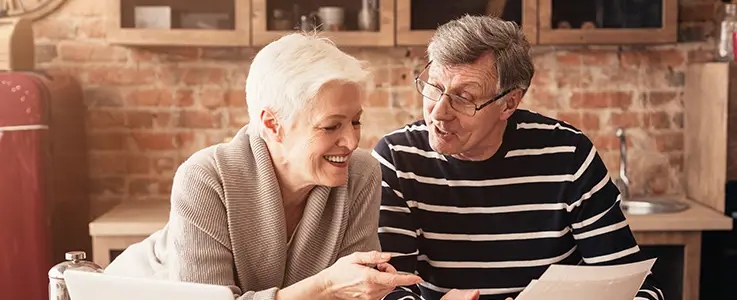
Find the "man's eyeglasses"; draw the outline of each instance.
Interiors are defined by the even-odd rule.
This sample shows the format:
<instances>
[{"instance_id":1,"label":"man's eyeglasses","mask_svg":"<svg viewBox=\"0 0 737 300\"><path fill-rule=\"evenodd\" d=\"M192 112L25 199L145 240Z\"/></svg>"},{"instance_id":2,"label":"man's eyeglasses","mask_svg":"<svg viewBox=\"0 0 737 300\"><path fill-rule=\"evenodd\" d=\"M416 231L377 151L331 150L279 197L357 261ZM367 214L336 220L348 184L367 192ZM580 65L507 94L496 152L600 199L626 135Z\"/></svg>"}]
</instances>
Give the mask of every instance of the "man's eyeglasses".
<instances>
[{"instance_id":1,"label":"man's eyeglasses","mask_svg":"<svg viewBox=\"0 0 737 300\"><path fill-rule=\"evenodd\" d=\"M467 116L473 116L480 110L492 103L502 98L512 91L514 90L514 88L506 90L487 101L482 104L478 105L472 101L457 95L447 93L441 88L429 83L425 80L421 79L421 76L426 72L432 61L430 61L420 73L415 78L415 84L418 92L426 98L435 101L439 101L446 94L450 100L450 106L455 110Z\"/></svg>"}]
</instances>

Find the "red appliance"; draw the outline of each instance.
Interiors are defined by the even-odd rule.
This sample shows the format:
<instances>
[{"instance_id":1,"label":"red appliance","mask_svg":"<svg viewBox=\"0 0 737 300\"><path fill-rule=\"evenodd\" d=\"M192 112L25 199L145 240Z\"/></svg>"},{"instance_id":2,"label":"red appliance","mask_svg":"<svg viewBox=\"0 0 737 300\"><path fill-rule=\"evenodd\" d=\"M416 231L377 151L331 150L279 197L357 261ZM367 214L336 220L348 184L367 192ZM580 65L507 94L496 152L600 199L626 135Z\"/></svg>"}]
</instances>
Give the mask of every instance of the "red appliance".
<instances>
[{"instance_id":1,"label":"red appliance","mask_svg":"<svg viewBox=\"0 0 737 300\"><path fill-rule=\"evenodd\" d=\"M89 212L87 162L85 136L85 109L82 91L79 84L71 77L64 75L55 76L31 72L0 73L0 296L4 300L48 300L48 271L53 265L64 260L65 251L80 250L90 252L90 239L88 234Z\"/></svg>"}]
</instances>

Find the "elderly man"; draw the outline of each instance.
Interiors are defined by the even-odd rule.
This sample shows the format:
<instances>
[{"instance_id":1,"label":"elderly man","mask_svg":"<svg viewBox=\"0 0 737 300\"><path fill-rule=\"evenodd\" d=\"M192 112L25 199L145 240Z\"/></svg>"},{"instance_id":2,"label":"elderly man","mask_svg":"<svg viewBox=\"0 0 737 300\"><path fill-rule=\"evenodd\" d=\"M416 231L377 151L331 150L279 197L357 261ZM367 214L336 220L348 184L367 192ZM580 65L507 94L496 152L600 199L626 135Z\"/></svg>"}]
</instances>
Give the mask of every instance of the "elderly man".
<instances>
[{"instance_id":1,"label":"elderly man","mask_svg":"<svg viewBox=\"0 0 737 300\"><path fill-rule=\"evenodd\" d=\"M619 207L620 194L593 144L581 131L567 123L517 108L532 80L534 68L529 52L529 45L523 33L514 23L487 16L466 16L440 26L428 46L429 63L416 78L417 89L424 97L423 108L424 120L415 122L384 136L375 147L373 154L382 166L382 203L380 212L379 233L382 250L394 253L390 263L400 271L417 273L426 281L411 287L425 299L503 299L516 297L530 281L537 278L552 264L612 265L645 260ZM637 295L638 299L665 299L650 275Z\"/></svg>"}]
</instances>

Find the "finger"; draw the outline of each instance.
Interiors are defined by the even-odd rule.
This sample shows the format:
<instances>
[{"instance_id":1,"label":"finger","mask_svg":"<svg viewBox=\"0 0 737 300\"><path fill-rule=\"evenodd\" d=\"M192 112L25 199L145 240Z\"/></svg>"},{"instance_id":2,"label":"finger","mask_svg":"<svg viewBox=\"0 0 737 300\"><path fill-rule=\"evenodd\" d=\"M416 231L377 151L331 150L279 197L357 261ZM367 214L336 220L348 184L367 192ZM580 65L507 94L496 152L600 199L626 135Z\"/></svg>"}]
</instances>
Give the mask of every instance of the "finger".
<instances>
[{"instance_id":1,"label":"finger","mask_svg":"<svg viewBox=\"0 0 737 300\"><path fill-rule=\"evenodd\" d=\"M509 297L504 300L515 300L513 298Z\"/></svg>"},{"instance_id":2,"label":"finger","mask_svg":"<svg viewBox=\"0 0 737 300\"><path fill-rule=\"evenodd\" d=\"M372 272L373 276L372 282L381 285L389 287L404 286L412 285L417 284L424 281L419 276L412 274L395 274L379 272Z\"/></svg>"},{"instance_id":3,"label":"finger","mask_svg":"<svg viewBox=\"0 0 737 300\"><path fill-rule=\"evenodd\" d=\"M444 300L478 300L480 296L480 292L477 290L463 290L453 289L448 292L441 298Z\"/></svg>"},{"instance_id":4,"label":"finger","mask_svg":"<svg viewBox=\"0 0 737 300\"><path fill-rule=\"evenodd\" d=\"M378 271L395 274L397 273L397 271L391 264L387 263L382 263L377 266Z\"/></svg>"},{"instance_id":5,"label":"finger","mask_svg":"<svg viewBox=\"0 0 737 300\"><path fill-rule=\"evenodd\" d=\"M376 251L369 252L356 252L349 256L350 261L353 263L365 265L376 265L387 262L391 259L391 255L388 253L383 253Z\"/></svg>"}]
</instances>

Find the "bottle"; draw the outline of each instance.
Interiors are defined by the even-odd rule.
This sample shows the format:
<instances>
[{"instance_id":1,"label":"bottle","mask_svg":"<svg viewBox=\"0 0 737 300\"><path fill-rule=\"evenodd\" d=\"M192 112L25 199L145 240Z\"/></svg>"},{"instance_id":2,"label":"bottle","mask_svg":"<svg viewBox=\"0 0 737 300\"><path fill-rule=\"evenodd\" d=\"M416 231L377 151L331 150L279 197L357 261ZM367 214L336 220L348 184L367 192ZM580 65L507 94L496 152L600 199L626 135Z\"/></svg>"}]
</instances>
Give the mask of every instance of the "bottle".
<instances>
[{"instance_id":1,"label":"bottle","mask_svg":"<svg viewBox=\"0 0 737 300\"><path fill-rule=\"evenodd\" d=\"M71 251L64 254L67 261L60 263L51 268L48 274L49 278L49 300L70 300L70 298L64 278L64 273L68 270L75 270L99 273L103 273L103 268L93 262L85 261L86 257L86 253L82 251Z\"/></svg>"},{"instance_id":2,"label":"bottle","mask_svg":"<svg viewBox=\"0 0 737 300\"><path fill-rule=\"evenodd\" d=\"M718 29L719 33L719 37L717 40L716 54L715 59L719 61L727 61L734 60L733 49L733 34L737 28L737 4L724 4L724 14L720 21L720 25Z\"/></svg>"}]
</instances>

